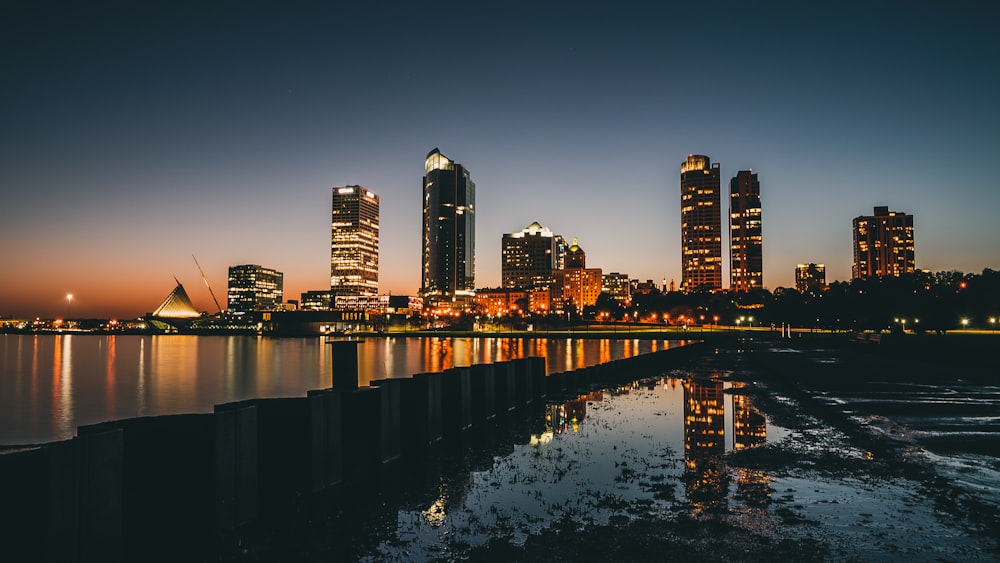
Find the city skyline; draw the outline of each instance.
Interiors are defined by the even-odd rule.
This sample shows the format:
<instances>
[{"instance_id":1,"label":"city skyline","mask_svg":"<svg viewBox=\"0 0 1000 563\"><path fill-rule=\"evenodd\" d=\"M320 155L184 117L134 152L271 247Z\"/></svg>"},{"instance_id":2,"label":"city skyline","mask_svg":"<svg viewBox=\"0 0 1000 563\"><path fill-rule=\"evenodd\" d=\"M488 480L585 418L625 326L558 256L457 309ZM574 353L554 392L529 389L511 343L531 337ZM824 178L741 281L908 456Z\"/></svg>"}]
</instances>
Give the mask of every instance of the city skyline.
<instances>
[{"instance_id":1,"label":"city skyline","mask_svg":"<svg viewBox=\"0 0 1000 563\"><path fill-rule=\"evenodd\" d=\"M851 219L879 205L905 210L917 217L916 268L937 271L1000 268L1000 226L990 214L1000 203L990 167L1000 154L1000 115L991 96L998 84L995 18L974 6L840 4L812 13L789 3L764 6L716 3L696 11L629 4L609 13L558 2L532 7L532 18L522 18L516 6L438 6L434 13L409 5L280 8L231 4L196 5L18 5L11 9L0 39L8 81L2 101L0 241L0 315L63 316L72 293L72 316L129 317L151 311L180 279L199 310L215 309L190 254L196 254L215 293L225 292L228 266L261 263L284 273L286 297L328 287L330 187L360 184L381 195L380 293L416 295L420 287L420 157L436 145L473 170L478 192L476 287L499 287L501 236L538 220L554 232L581 236L593 265L641 280L681 280L677 164L688 154L708 154L726 179L751 168L765 179L765 287L793 287L796 263L825 263L828 281L851 279ZM444 16L477 40L457 43L450 35L421 32ZM434 72L430 59L462 78L447 86L423 81ZM712 12L708 27L677 24ZM735 42L744 29L756 29L754 43ZM708 85L686 88L703 69Z\"/></svg>"}]
</instances>

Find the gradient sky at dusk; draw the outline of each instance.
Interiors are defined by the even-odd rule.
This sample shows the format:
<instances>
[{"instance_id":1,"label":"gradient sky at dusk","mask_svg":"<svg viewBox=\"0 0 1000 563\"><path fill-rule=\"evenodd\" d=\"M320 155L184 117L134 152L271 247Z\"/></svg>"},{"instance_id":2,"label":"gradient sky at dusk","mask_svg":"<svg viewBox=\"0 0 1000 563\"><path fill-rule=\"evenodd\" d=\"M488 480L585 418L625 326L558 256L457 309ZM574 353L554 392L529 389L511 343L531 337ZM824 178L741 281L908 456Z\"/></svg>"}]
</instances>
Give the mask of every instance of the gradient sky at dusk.
<instances>
[{"instance_id":1,"label":"gradient sky at dusk","mask_svg":"<svg viewBox=\"0 0 1000 563\"><path fill-rule=\"evenodd\" d=\"M632 278L680 281L679 166L689 153L704 154L721 165L724 188L739 169L752 168L760 177L763 205L765 287L791 286L796 262L825 262L829 281L850 279L852 218L881 205L915 215L916 267L931 270L1000 268L1000 191L996 179L1000 153L1000 16L988 3L753 3L703 2L656 8L629 2L588 6L575 2L357 3L352 5L240 3L37 2L7 7L0 21L0 241L0 316L66 315L66 293L73 293L72 316L133 317L154 309L179 278L200 310L215 311L191 255L196 255L224 306L227 267L252 262L284 271L285 298L329 286L330 187L362 184L381 196L380 291L415 295L420 284L421 181L424 155L435 147L469 169L477 187L477 288L500 285L500 237L537 221L568 238L578 237L590 266L630 274Z\"/></svg>"}]
</instances>

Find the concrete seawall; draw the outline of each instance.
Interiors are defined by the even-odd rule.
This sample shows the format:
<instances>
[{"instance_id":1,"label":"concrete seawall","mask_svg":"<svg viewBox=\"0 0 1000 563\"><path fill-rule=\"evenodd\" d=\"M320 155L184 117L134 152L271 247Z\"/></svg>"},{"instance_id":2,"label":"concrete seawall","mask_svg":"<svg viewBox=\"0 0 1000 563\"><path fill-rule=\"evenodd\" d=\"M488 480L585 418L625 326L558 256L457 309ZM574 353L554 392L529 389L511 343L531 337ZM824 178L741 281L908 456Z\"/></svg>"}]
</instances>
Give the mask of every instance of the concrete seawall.
<instances>
[{"instance_id":1,"label":"concrete seawall","mask_svg":"<svg viewBox=\"0 0 1000 563\"><path fill-rule=\"evenodd\" d=\"M515 430L511 435L527 443L529 422L543 412L546 400L561 400L598 387L617 386L667 369L702 351L705 345L694 344L613 361L564 373L545 374L545 359L535 357L375 381L369 387L358 387L356 341L333 342L333 388L310 391L305 397L255 399L217 405L212 413L134 418L81 427L70 440L0 452L0 487L5 501L0 516L0 538L8 553L26 554L30 560L113 561L148 559L151 548L157 550L155 558L178 559L231 549L267 515L309 502L334 503L343 492L398 486L404 466L409 482L419 477L419 468L444 448L453 453L467 451L473 436L489 436L501 425Z\"/></svg>"}]
</instances>

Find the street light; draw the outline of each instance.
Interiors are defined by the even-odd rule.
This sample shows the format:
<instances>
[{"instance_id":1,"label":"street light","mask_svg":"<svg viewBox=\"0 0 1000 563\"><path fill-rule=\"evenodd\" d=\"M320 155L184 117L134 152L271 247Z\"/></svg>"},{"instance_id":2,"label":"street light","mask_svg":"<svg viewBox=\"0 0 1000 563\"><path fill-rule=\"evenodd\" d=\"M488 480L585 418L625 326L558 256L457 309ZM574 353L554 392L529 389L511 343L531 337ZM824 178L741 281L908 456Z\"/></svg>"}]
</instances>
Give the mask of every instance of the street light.
<instances>
[{"instance_id":1,"label":"street light","mask_svg":"<svg viewBox=\"0 0 1000 563\"><path fill-rule=\"evenodd\" d=\"M969 319L968 318L964 318L960 320L963 327L963 329L967 328L969 321Z\"/></svg>"},{"instance_id":2,"label":"street light","mask_svg":"<svg viewBox=\"0 0 1000 563\"><path fill-rule=\"evenodd\" d=\"M68 294L66 295L67 303L67 324L69 321L69 319L71 315L71 303L73 298L73 294Z\"/></svg>"}]
</instances>

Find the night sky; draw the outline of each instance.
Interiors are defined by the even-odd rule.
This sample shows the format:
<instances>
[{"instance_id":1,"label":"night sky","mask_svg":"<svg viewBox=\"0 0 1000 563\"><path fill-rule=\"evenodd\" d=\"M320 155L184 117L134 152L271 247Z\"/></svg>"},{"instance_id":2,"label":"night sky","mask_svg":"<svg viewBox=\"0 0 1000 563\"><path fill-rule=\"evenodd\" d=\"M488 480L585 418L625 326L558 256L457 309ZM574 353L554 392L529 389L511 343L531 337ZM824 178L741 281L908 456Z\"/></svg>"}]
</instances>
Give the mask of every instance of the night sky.
<instances>
[{"instance_id":1,"label":"night sky","mask_svg":"<svg viewBox=\"0 0 1000 563\"><path fill-rule=\"evenodd\" d=\"M724 191L738 170L752 168L760 177L763 205L765 287L791 286L796 262L825 262L829 281L850 279L852 218L881 205L915 215L916 267L934 271L1000 269L1000 191L996 179L1000 153L1000 16L985 2L690 3L653 9L641 3L514 2L307 3L39 2L6 6L0 21L0 241L0 316L61 316L67 313L66 293L73 293L72 316L133 317L154 309L180 279L200 310L216 310L191 256L196 255L223 304L228 266L252 262L283 271L286 300L329 285L330 187L360 183L381 197L380 292L415 295L420 285L421 182L424 156L434 147L468 168L477 186L477 288L500 285L500 237L537 221L569 239L577 236L591 266L637 278L680 281L679 166L689 153L704 154L721 164Z\"/></svg>"}]
</instances>

